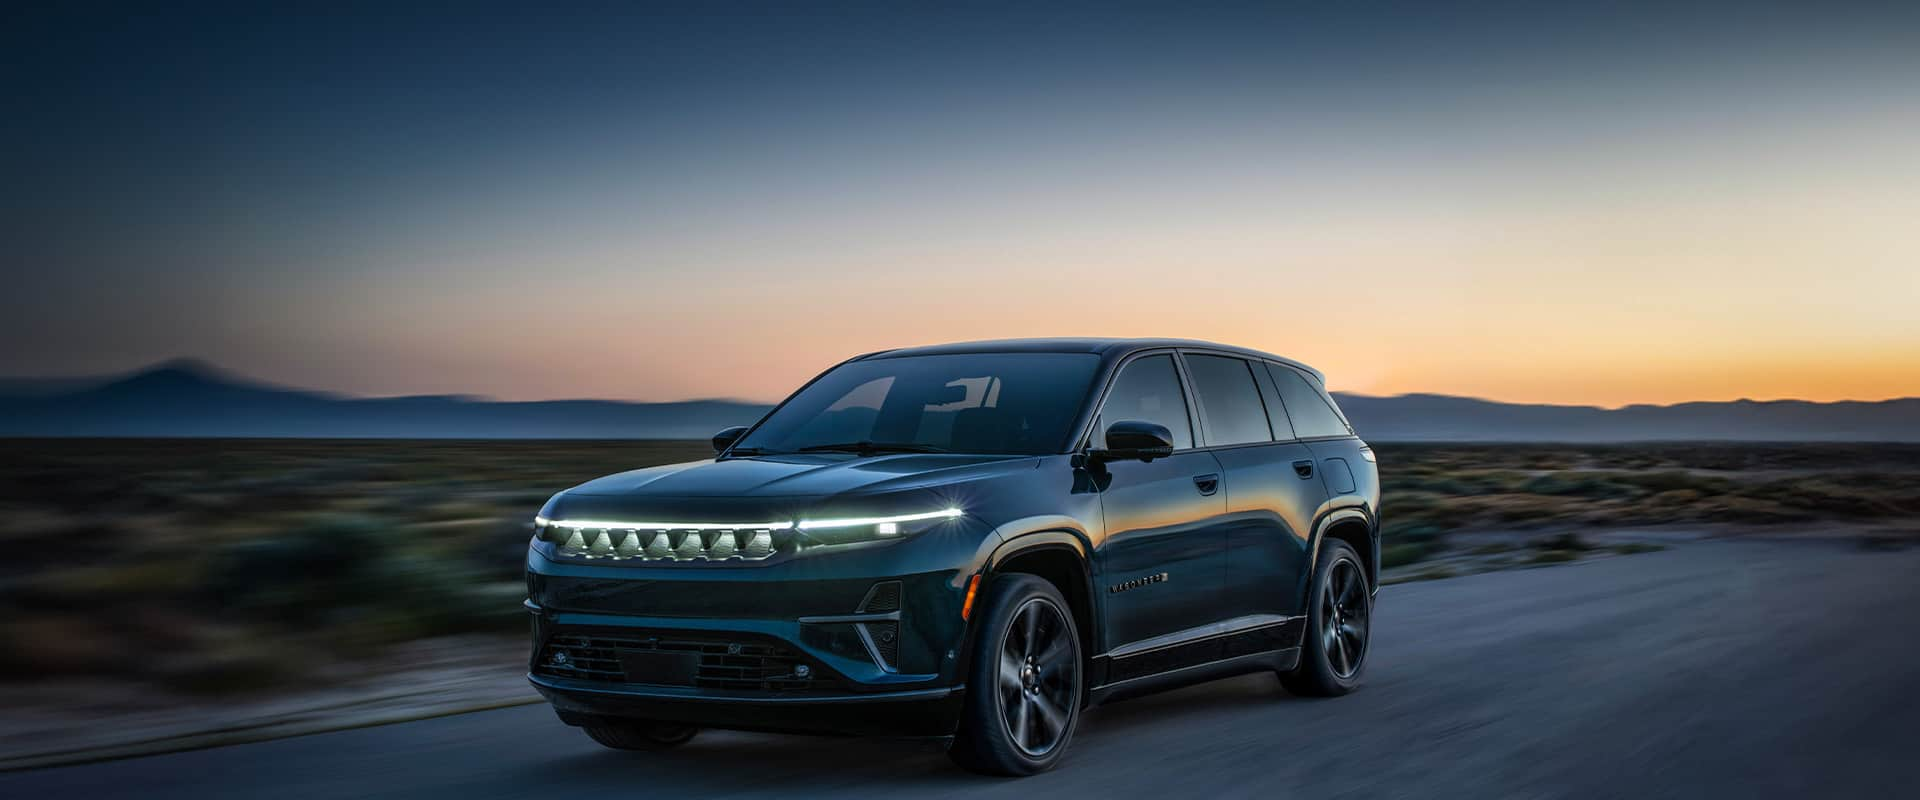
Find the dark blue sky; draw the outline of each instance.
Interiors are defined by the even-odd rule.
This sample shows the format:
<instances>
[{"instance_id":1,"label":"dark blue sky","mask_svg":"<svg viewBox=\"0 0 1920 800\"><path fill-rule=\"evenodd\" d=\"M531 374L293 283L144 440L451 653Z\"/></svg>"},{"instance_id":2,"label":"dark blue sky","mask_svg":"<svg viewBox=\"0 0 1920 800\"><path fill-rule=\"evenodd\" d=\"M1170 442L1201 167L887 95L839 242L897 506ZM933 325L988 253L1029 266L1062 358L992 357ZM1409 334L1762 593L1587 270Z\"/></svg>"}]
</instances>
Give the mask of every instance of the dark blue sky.
<instances>
[{"instance_id":1,"label":"dark blue sky","mask_svg":"<svg viewBox=\"0 0 1920 800\"><path fill-rule=\"evenodd\" d=\"M1090 333L1207 335L1317 359L1354 389L1445 390L1528 399L1653 400L1724 394L1859 396L1920 392L1896 370L1920 352L1904 313L1916 295L1896 218L1920 208L1911 195L1920 37L1914 5L1601 4L1284 3L956 7L715 4L458 7L458 12L368 5L84 7L6 12L0 166L6 179L0 374L88 374L189 354L286 382L365 392L478 391L515 397L771 395L849 352L941 339ZM1342 288L1360 281L1397 322L1358 342L1315 324L1281 326L1249 299ZM1431 366L1405 351L1414 330L1479 359ZM1651 374L1622 366L1650 340L1690 346ZM1640 296L1651 285L1702 311L1689 326ZM1823 312L1773 342L1753 339L1809 305ZM1050 311L1103 302L1102 324ZM1652 330L1609 349L1607 330ZM1687 384L1709 364L1732 372ZM1836 365L1835 349L1869 355Z\"/></svg>"}]
</instances>

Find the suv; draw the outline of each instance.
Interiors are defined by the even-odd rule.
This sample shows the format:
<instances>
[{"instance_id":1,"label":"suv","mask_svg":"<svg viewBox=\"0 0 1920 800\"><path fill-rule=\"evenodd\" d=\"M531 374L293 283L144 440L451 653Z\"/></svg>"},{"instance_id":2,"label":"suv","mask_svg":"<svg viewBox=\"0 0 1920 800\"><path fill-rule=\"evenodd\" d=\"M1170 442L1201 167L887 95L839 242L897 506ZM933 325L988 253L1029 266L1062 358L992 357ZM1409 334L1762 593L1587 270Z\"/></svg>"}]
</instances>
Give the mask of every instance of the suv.
<instances>
[{"instance_id":1,"label":"suv","mask_svg":"<svg viewBox=\"0 0 1920 800\"><path fill-rule=\"evenodd\" d=\"M564 720L610 748L657 751L687 742L702 727L948 739L953 759L974 771L1025 776L1049 768L1062 757L1084 707L1141 693L1243 673L1272 670L1291 692L1324 696L1351 692L1364 671L1379 561L1379 486L1373 451L1356 437L1311 367L1260 352L1187 340L1008 340L892 350L849 359L815 378L753 425L715 434L715 459L616 473L558 493L537 516L526 569L534 634L529 678Z\"/></svg>"}]
</instances>

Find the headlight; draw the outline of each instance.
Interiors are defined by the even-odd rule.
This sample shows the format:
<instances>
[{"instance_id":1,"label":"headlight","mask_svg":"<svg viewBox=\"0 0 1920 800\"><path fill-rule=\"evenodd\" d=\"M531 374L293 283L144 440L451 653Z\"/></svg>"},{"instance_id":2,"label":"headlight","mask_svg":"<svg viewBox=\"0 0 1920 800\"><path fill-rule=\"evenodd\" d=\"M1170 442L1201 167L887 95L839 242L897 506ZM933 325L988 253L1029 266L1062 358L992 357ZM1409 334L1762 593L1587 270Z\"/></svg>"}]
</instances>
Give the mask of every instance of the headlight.
<instances>
[{"instance_id":1,"label":"headlight","mask_svg":"<svg viewBox=\"0 0 1920 800\"><path fill-rule=\"evenodd\" d=\"M819 544L838 544L899 538L922 532L965 514L959 508L950 508L922 513L888 516L814 519L797 521L794 527L804 533L806 539Z\"/></svg>"}]
</instances>

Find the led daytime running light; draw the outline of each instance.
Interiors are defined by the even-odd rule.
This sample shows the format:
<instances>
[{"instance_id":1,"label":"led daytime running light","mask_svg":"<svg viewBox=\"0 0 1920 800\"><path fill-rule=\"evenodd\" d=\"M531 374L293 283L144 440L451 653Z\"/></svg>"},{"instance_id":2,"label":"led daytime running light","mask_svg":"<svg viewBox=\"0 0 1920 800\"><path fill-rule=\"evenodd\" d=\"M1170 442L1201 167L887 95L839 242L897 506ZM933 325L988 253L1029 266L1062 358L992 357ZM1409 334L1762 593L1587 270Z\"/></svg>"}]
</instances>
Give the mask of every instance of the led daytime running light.
<instances>
[{"instance_id":1,"label":"led daytime running light","mask_svg":"<svg viewBox=\"0 0 1920 800\"><path fill-rule=\"evenodd\" d=\"M939 511L895 516L764 522L760 523L700 523L645 521L591 520L551 520L536 516L534 523L536 527L556 527L572 529L643 530L807 530L884 525L935 519L957 518L965 515L961 509L951 507Z\"/></svg>"},{"instance_id":2,"label":"led daytime running light","mask_svg":"<svg viewBox=\"0 0 1920 800\"><path fill-rule=\"evenodd\" d=\"M828 528L875 526L933 519L954 518L964 515L959 508L948 508L939 511L916 514L881 517L849 518L799 521L795 526L798 530L808 530Z\"/></svg>"}]
</instances>

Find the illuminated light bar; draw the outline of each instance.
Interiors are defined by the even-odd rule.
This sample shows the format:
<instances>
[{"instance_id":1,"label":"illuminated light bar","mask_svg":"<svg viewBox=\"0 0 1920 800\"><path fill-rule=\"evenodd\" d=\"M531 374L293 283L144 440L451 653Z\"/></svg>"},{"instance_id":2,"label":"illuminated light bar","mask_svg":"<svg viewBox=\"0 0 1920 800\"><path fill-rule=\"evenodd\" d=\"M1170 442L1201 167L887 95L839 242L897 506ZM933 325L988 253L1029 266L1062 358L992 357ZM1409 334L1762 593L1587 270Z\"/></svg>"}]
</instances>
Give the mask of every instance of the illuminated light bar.
<instances>
[{"instance_id":1,"label":"illuminated light bar","mask_svg":"<svg viewBox=\"0 0 1920 800\"><path fill-rule=\"evenodd\" d=\"M535 525L542 539L558 544L562 554L591 559L665 561L704 561L759 560L772 556L778 548L773 537L778 532L865 527L881 538L902 535L901 523L957 518L965 515L960 509L951 507L940 511L883 517L833 518L752 524L598 520L554 520L536 516Z\"/></svg>"},{"instance_id":2,"label":"illuminated light bar","mask_svg":"<svg viewBox=\"0 0 1920 800\"><path fill-rule=\"evenodd\" d=\"M792 528L794 523L786 520L756 523L709 523L601 520L548 520L537 517L534 524L572 529L655 531L664 530L718 530L767 529L782 530Z\"/></svg>"},{"instance_id":3,"label":"illuminated light bar","mask_svg":"<svg viewBox=\"0 0 1920 800\"><path fill-rule=\"evenodd\" d=\"M605 530L650 531L679 530L726 531L747 530L805 530L846 527L895 525L899 523L965 516L962 510L951 507L943 510L914 514L878 517L843 518L755 523L705 523L649 521L589 520L552 520L536 517L535 526L582 530Z\"/></svg>"},{"instance_id":4,"label":"illuminated light bar","mask_svg":"<svg viewBox=\"0 0 1920 800\"><path fill-rule=\"evenodd\" d=\"M954 518L962 516L964 512L957 508L950 508L938 511L916 514L881 517L849 518L814 520L801 520L793 526L800 530L806 530L845 527L895 525L899 523L944 518Z\"/></svg>"}]
</instances>

